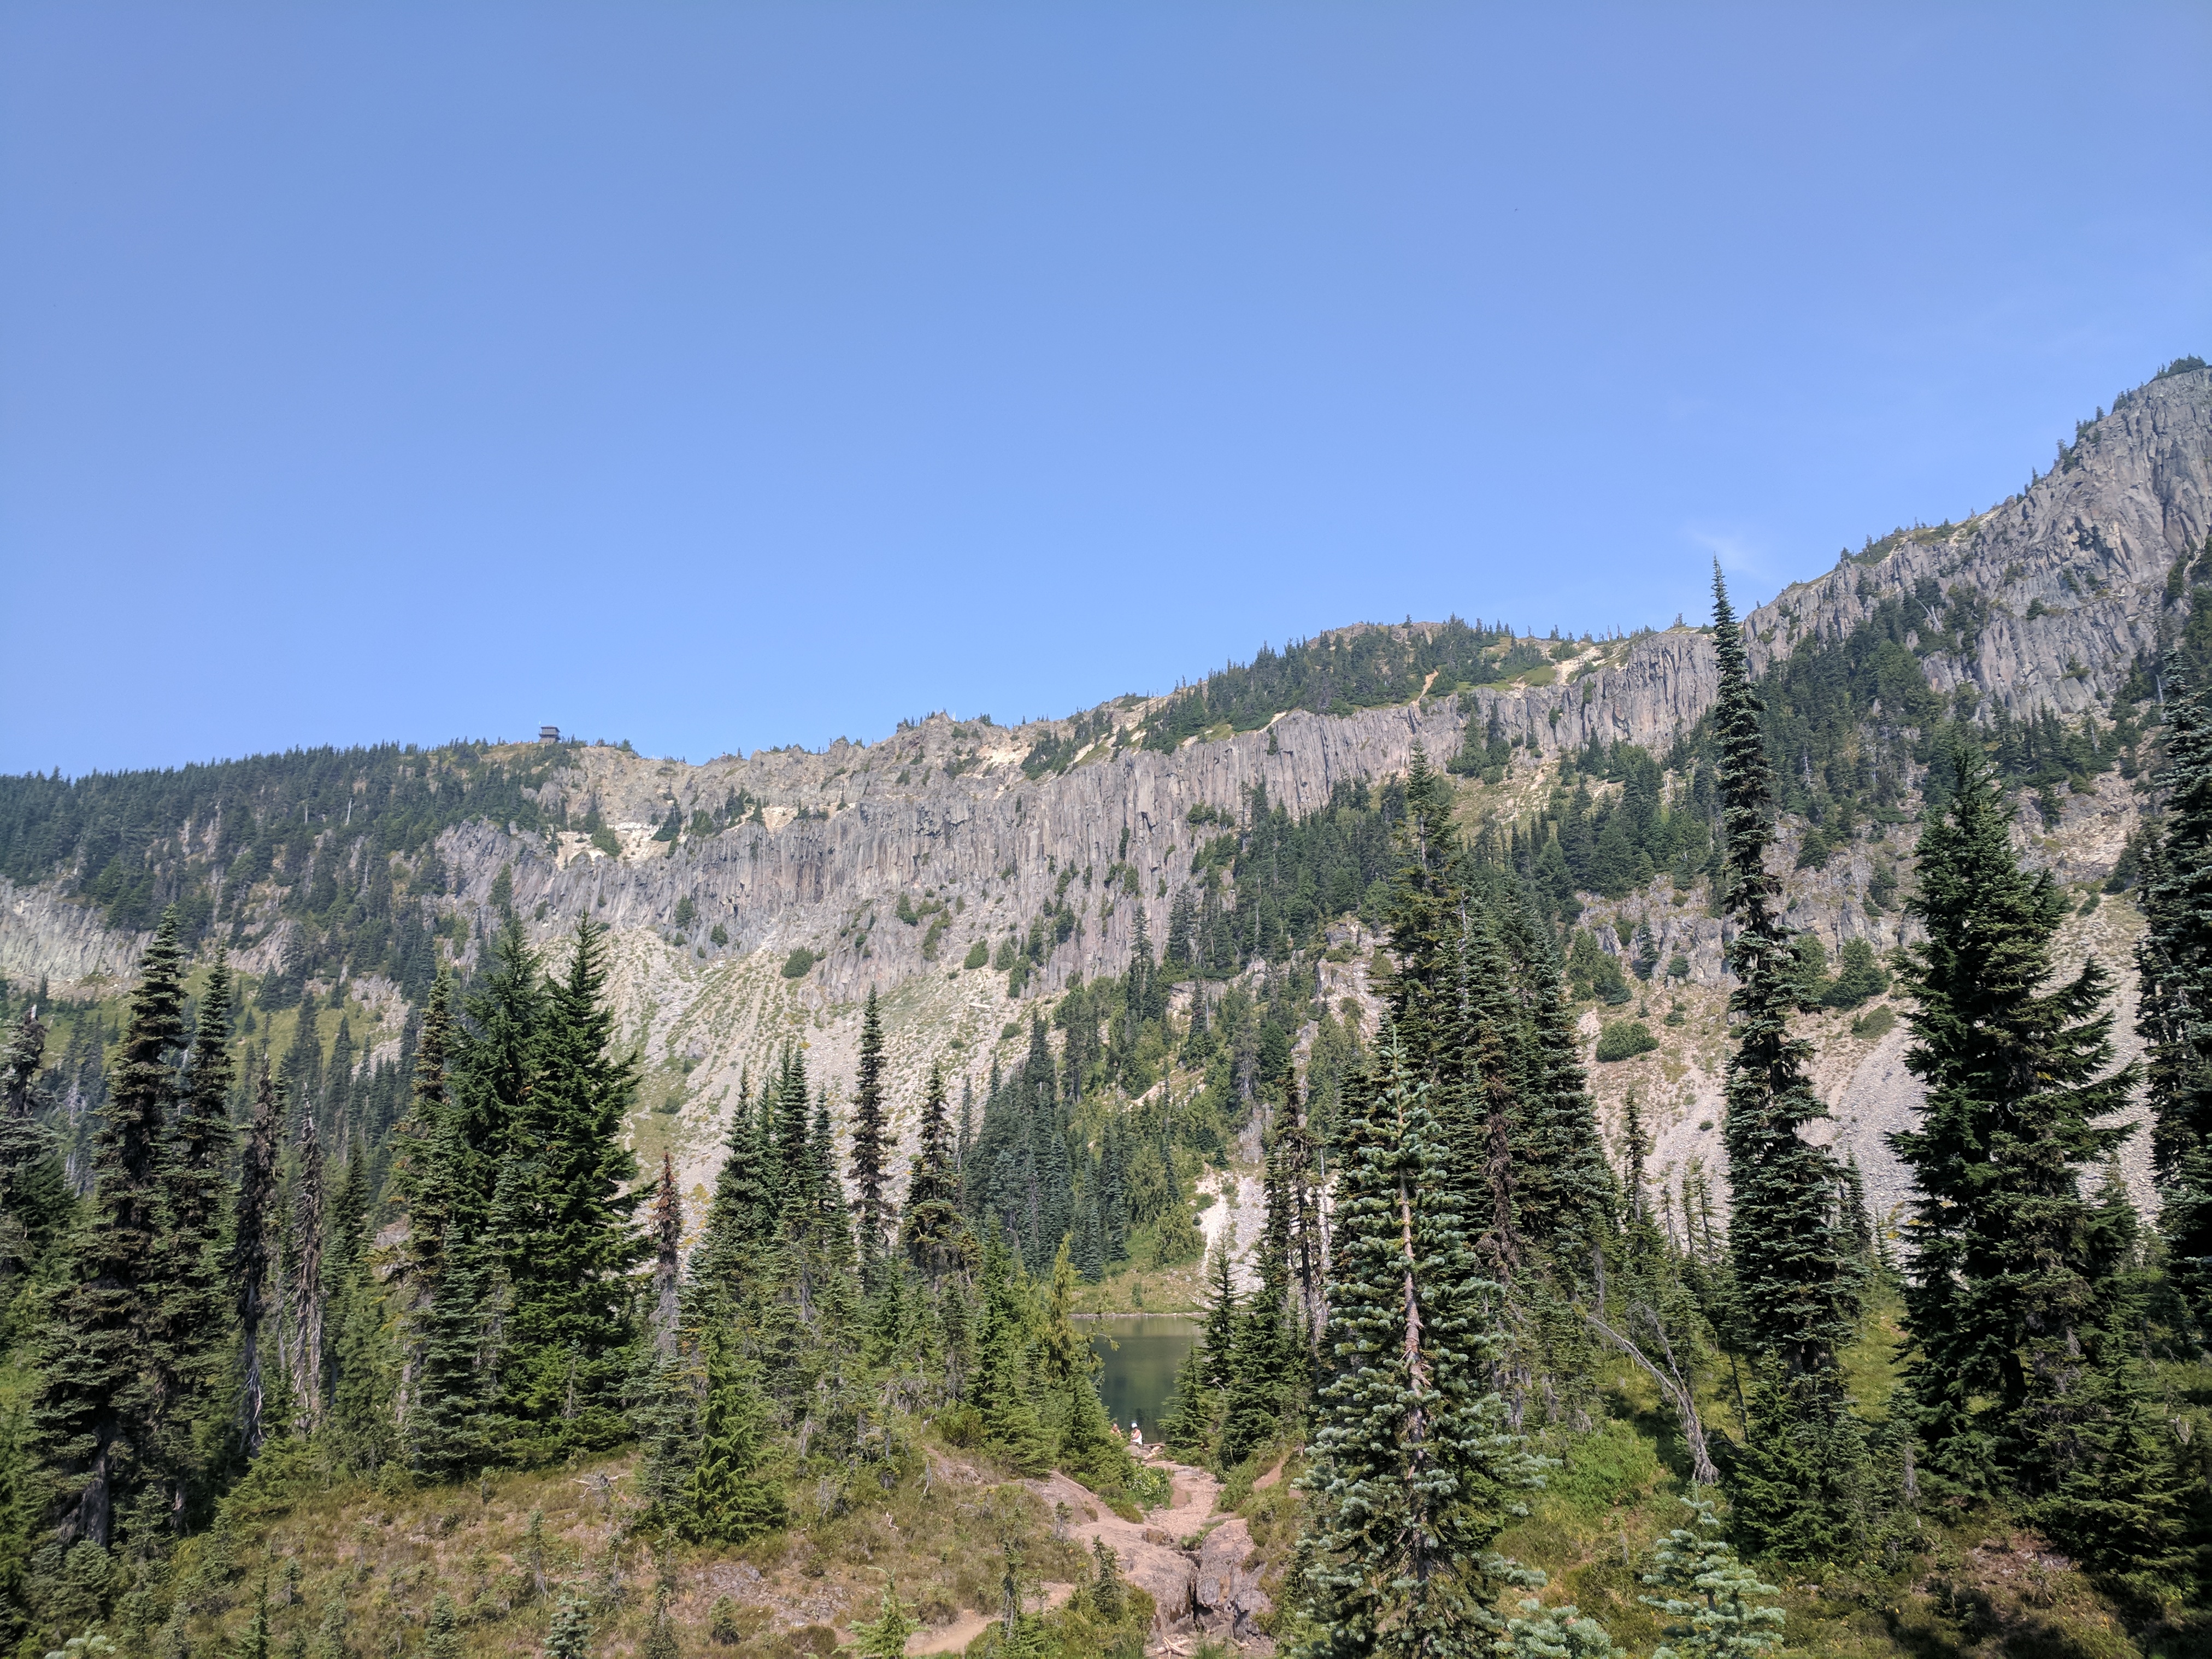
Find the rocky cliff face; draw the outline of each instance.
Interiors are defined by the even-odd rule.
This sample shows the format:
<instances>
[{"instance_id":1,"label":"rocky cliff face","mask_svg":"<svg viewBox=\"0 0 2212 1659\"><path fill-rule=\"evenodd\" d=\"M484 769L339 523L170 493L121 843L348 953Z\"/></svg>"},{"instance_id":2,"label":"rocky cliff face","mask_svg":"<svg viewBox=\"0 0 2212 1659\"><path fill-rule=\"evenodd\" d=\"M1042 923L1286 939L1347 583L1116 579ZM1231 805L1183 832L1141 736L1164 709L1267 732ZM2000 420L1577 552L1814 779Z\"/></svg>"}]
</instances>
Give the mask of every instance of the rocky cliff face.
<instances>
[{"instance_id":1,"label":"rocky cliff face","mask_svg":"<svg viewBox=\"0 0 2212 1659\"><path fill-rule=\"evenodd\" d=\"M509 871L516 911L547 945L588 915L616 932L618 992L632 1030L668 1079L660 1120L697 1177L712 1167L714 1121L739 1073L789 1036L807 1041L817 1073L849 1079L858 1002L872 986L890 997L900 1097L910 1109L930 1060L979 1078L1003 1022L1018 1015L1000 975L959 968L972 943L994 942L1048 907L1067 872L1079 926L1030 991L1048 998L1073 978L1122 970L1144 912L1156 945L1203 836L1188 820L1194 805L1234 811L1255 786L1298 813L1322 805L1338 782L1402 773L1416 743L1441 758L1493 716L1522 744L1514 776L1534 784L1561 748L1626 739L1661 753L1705 713L1715 690L1710 637L1677 628L1583 648L1515 684L1340 717L1291 712L1261 730L1155 752L1133 742L1153 704L1129 698L1094 713L1103 735L1065 772L1032 780L1021 765L1038 740L1070 731L1064 722L1008 728L938 716L880 742L726 757L696 766L599 748L581 750L545 796L615 825L623 851L606 856L578 834L523 835L479 822L447 832L440 848L455 882L445 909L480 912L501 868ZM2025 493L1962 525L1900 535L1759 607L1745 619L1759 671L1811 637L1843 639L1886 600L1902 599L1955 650L1925 659L1931 684L2022 714L2047 705L2073 715L2107 698L2174 623L2167 576L2212 531L2212 371L2172 375L2121 398ZM142 941L106 933L90 912L43 887L0 891L0 973L94 988L126 972ZM2061 861L2074 877L2101 876L2135 817L2136 795L2111 785L2030 855ZM1842 866L1792 879L1793 918L1837 945L1856 933L1896 938L1854 902L1868 874L1863 849ZM1718 995L1720 928L1700 908L1656 891L1608 908L1652 923L1663 952L1690 956L1695 984ZM1891 1058L1879 1084L1838 1077L1844 1112L1869 1151L1917 1103ZM667 844L651 838L668 814L720 807L740 793L761 808L740 826ZM903 924L893 914L900 898L944 907L944 927ZM1669 1031L1671 1063L1697 1069L1687 1025ZM274 965L281 926L246 954L248 970ZM780 970L799 945L823 959L796 978ZM1680 1096L1686 1124L1705 1109L1695 1087ZM1692 1131L1668 1156L1679 1165L1701 1143Z\"/></svg>"}]
</instances>

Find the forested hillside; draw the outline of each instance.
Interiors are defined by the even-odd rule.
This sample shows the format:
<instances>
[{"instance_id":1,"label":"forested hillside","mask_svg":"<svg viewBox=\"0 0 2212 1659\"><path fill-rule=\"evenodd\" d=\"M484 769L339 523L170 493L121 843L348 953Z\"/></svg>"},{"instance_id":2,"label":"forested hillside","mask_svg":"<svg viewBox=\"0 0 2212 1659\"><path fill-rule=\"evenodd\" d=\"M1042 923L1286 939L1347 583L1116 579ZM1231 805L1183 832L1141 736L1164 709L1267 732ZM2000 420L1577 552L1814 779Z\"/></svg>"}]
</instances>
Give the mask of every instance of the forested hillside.
<instances>
[{"instance_id":1,"label":"forested hillside","mask_svg":"<svg viewBox=\"0 0 2212 1659\"><path fill-rule=\"evenodd\" d=\"M1304 1652L2049 1652L2183 1654L2205 1641L2212 1182L2199 1002L2212 793L2199 680L2212 662L2212 372L2185 362L2085 425L2051 474L1974 521L1890 535L1745 617L1633 635L1539 640L1457 621L1340 630L1178 690L1014 729L933 716L874 744L665 763L597 742L307 751L149 774L0 781L0 1012L10 1033L0 1146L0 1635L23 1651L364 1653L902 1651L911 1620L1004 1653L1136 1652L1185 1638ZM1170 1416L1174 1469L1133 1457L1103 1408L1079 1314L1194 1303L1206 1322ZM1188 1537L1142 1534L1204 1471L1222 1498Z\"/></svg>"}]
</instances>

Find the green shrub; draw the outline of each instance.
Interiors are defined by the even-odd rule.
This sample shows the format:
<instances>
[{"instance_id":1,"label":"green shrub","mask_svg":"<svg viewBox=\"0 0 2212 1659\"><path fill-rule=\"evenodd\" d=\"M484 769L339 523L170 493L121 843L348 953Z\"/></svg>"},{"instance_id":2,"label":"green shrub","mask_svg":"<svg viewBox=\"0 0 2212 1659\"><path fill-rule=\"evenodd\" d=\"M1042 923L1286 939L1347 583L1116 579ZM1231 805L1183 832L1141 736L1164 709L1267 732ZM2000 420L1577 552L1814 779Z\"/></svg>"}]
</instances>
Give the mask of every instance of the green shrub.
<instances>
[{"instance_id":1,"label":"green shrub","mask_svg":"<svg viewBox=\"0 0 2212 1659\"><path fill-rule=\"evenodd\" d=\"M802 945L793 949L781 969L782 975L787 979L796 979L805 975L820 958L807 947Z\"/></svg>"},{"instance_id":2,"label":"green shrub","mask_svg":"<svg viewBox=\"0 0 2212 1659\"><path fill-rule=\"evenodd\" d=\"M688 929L695 920L697 913L696 906L691 897L687 894L679 897L674 910L672 920L674 927L680 931Z\"/></svg>"},{"instance_id":3,"label":"green shrub","mask_svg":"<svg viewBox=\"0 0 2212 1659\"><path fill-rule=\"evenodd\" d=\"M1870 1010L1853 1021L1850 1029L1852 1035L1871 1040L1877 1040L1888 1033L1896 1025L1896 1017L1893 1009L1886 1004Z\"/></svg>"},{"instance_id":4,"label":"green shrub","mask_svg":"<svg viewBox=\"0 0 2212 1659\"><path fill-rule=\"evenodd\" d=\"M990 953L988 945L984 941L979 939L971 945L963 960L963 965L965 969L974 969L984 968L988 964Z\"/></svg>"},{"instance_id":5,"label":"green shrub","mask_svg":"<svg viewBox=\"0 0 2212 1659\"><path fill-rule=\"evenodd\" d=\"M1820 1000L1823 1005L1832 1009L1849 1010L1889 988L1889 975L1880 966L1871 943L1863 938L1846 940L1839 954L1838 972L1834 981L1822 988Z\"/></svg>"},{"instance_id":6,"label":"green shrub","mask_svg":"<svg viewBox=\"0 0 2212 1659\"><path fill-rule=\"evenodd\" d=\"M724 927L717 923L710 931L709 937L712 943L718 946L726 946L729 941L728 935Z\"/></svg>"},{"instance_id":7,"label":"green shrub","mask_svg":"<svg viewBox=\"0 0 2212 1659\"><path fill-rule=\"evenodd\" d=\"M1643 1022L1632 1020L1608 1024L1602 1027L1595 1057L1600 1063L1624 1060L1656 1048L1660 1045Z\"/></svg>"},{"instance_id":8,"label":"green shrub","mask_svg":"<svg viewBox=\"0 0 2212 1659\"><path fill-rule=\"evenodd\" d=\"M620 842L611 830L603 825L592 830L590 840L592 846L610 856L619 857L621 854Z\"/></svg>"}]
</instances>

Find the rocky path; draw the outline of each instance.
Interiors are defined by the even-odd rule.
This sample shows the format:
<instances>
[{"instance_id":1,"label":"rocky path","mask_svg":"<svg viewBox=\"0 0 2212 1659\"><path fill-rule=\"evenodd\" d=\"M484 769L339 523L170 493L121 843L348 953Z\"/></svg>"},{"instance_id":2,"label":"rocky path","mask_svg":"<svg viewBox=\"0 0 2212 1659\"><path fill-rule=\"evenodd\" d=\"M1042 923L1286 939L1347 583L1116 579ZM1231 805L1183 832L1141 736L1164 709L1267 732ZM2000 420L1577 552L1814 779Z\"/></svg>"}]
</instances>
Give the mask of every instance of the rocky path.
<instances>
[{"instance_id":1,"label":"rocky path","mask_svg":"<svg viewBox=\"0 0 2212 1659\"><path fill-rule=\"evenodd\" d=\"M1030 1484L1049 1505L1066 1505L1070 1534L1087 1543L1101 1539L1115 1554L1126 1577L1152 1595L1158 1610L1150 1653L1176 1656L1190 1651L1203 1636L1227 1639L1246 1654L1272 1654L1273 1644L1250 1621L1272 1605L1259 1587L1251 1539L1243 1518L1216 1513L1221 1483L1210 1472L1170 1462L1155 1449L1146 1462L1171 1475L1170 1501L1135 1523L1120 1517L1074 1481L1059 1473Z\"/></svg>"}]
</instances>

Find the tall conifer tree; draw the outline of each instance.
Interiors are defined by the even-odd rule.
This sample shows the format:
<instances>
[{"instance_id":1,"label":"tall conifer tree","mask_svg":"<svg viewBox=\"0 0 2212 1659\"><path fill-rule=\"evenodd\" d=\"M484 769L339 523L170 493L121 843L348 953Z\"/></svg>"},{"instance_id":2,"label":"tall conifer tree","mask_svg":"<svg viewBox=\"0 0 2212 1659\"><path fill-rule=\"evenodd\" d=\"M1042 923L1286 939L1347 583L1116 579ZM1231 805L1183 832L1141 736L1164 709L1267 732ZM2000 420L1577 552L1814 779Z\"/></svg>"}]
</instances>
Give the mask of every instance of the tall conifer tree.
<instances>
[{"instance_id":1,"label":"tall conifer tree","mask_svg":"<svg viewBox=\"0 0 2212 1659\"><path fill-rule=\"evenodd\" d=\"M877 994L872 986L863 1014L851 1131L851 1170L856 1197L860 1267L865 1282L873 1285L886 1248L890 1217L886 1203L885 1187L890 1146L884 1084L884 1039Z\"/></svg>"},{"instance_id":2,"label":"tall conifer tree","mask_svg":"<svg viewBox=\"0 0 2212 1659\"><path fill-rule=\"evenodd\" d=\"M174 909L166 914L143 958L115 1080L94 1133L90 1218L52 1309L33 1416L52 1475L59 1540L109 1544L119 1518L161 1525L159 1493L150 1516L137 1500L156 1449L160 1407L147 1358L159 1328L161 1197L157 1165L177 1092L176 1051L183 1039L183 964Z\"/></svg>"},{"instance_id":3,"label":"tall conifer tree","mask_svg":"<svg viewBox=\"0 0 2212 1659\"><path fill-rule=\"evenodd\" d=\"M1906 982L1915 1001L1906 1066L1928 1085L1921 1124L1890 1139L1914 1174L1913 1271L1905 1293L1913 1355L1907 1373L1931 1483L1949 1495L1983 1496L2007 1487L2049 1495L2071 1475L2098 1476L2101 1439L2130 1415L2114 1391L2130 1366L2129 1288L2134 1218L2121 1192L2101 1202L2082 1195L2082 1176L2111 1158L2133 1127L2100 1123L2125 1106L2139 1078L2135 1066L2112 1067L2109 978L2094 960L2048 989L2064 899L2048 872L2021 869L2010 842L2011 817L1987 761L1963 745L1950 757L1956 783L1946 812L1922 832L1920 892L1907 903L1929 935L1907 957Z\"/></svg>"},{"instance_id":4,"label":"tall conifer tree","mask_svg":"<svg viewBox=\"0 0 2212 1659\"><path fill-rule=\"evenodd\" d=\"M230 1267L235 1304L240 1376L239 1438L246 1456L258 1455L264 1441L265 1389L263 1370L263 1332L272 1262L271 1228L278 1139L285 1110L264 1053L258 1070L234 1211Z\"/></svg>"},{"instance_id":5,"label":"tall conifer tree","mask_svg":"<svg viewBox=\"0 0 2212 1659\"><path fill-rule=\"evenodd\" d=\"M1343 1121L1331 1292L1331 1345L1336 1370L1319 1395L1306 1578L1313 1633L1297 1651L1316 1659L1389 1655L1437 1659L1489 1653L1493 1604L1503 1585L1489 1548L1519 1508L1518 1492L1535 1484L1536 1462L1506 1425L1503 1403L1490 1389L1492 1363L1502 1355L1500 1288L1480 1278L1456 1182L1447 1181L1428 1083L1412 1073L1403 1042L1386 1030L1377 1078L1364 1079Z\"/></svg>"},{"instance_id":6,"label":"tall conifer tree","mask_svg":"<svg viewBox=\"0 0 2212 1659\"><path fill-rule=\"evenodd\" d=\"M2166 763L2158 780L2165 793L2165 818L2146 850L2137 892L2147 925L2136 951L2141 985L2136 1028L2145 1041L2154 1166L2160 1188L2160 1231L2165 1240L2168 1275L2203 1347L2212 1349L2212 722L2201 690L2175 662L2168 664Z\"/></svg>"},{"instance_id":7,"label":"tall conifer tree","mask_svg":"<svg viewBox=\"0 0 2212 1659\"><path fill-rule=\"evenodd\" d=\"M1736 1340L1751 1350L1766 1378L1738 1467L1737 1521L1757 1547L1802 1557L1844 1553L1853 1534L1863 1459L1836 1356L1853 1335L1864 1267L1838 1210L1842 1174L1832 1153L1804 1139L1803 1129L1827 1115L1809 1082L1810 1045L1789 1026L1798 996L1796 952L1778 908L1779 884L1765 864L1773 836L1774 790L1743 641L1717 565L1715 571L1715 644L1721 684L1713 714L1725 833L1723 899L1735 930L1726 956L1736 984L1729 1001L1735 1042L1727 1063L1724 1134L1734 1206L1729 1232Z\"/></svg>"}]
</instances>

